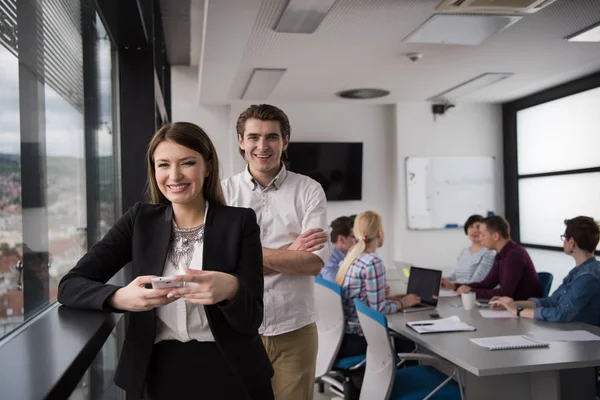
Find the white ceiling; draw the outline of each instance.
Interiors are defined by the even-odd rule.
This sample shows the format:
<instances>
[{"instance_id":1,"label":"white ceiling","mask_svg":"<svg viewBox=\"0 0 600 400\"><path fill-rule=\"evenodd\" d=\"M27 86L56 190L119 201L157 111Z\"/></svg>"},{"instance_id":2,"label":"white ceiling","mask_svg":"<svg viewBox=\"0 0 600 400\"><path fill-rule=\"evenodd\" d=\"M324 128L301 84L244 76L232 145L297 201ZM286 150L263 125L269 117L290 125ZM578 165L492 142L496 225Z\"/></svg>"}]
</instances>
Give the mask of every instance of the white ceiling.
<instances>
[{"instance_id":1,"label":"white ceiling","mask_svg":"<svg viewBox=\"0 0 600 400\"><path fill-rule=\"evenodd\" d=\"M534 14L528 16L478 46L405 44L402 40L431 16L440 0L338 0L316 32L312 34L276 33L273 29L288 0L211 0L208 4L203 54L199 77L201 82L200 101L205 104L226 104L239 100L253 68L287 68L287 72L268 98L268 102L302 101L350 102L336 97L335 93L349 88L371 87L389 90L391 94L385 98L365 101L369 103L393 103L403 101L422 101L485 72L514 72L512 77L464 97L461 101L486 102L506 102L600 70L600 43L570 43L563 38L600 21L600 0L560 0ZM404 56L410 52L422 52L424 57L415 64Z\"/></svg>"}]
</instances>

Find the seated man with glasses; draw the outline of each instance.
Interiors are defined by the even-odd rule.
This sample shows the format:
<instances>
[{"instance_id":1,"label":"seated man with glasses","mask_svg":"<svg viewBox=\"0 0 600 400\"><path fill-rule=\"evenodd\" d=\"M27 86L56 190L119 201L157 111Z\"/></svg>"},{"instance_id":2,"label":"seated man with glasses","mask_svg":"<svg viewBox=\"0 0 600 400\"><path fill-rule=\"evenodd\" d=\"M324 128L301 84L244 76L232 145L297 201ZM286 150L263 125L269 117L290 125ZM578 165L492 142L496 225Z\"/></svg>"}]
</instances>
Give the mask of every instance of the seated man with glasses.
<instances>
[{"instance_id":1,"label":"seated man with glasses","mask_svg":"<svg viewBox=\"0 0 600 400\"><path fill-rule=\"evenodd\" d=\"M564 252L572 256L576 264L563 281L562 285L548 298L532 298L527 301L515 301L508 297L496 297L491 299L499 302L491 308L505 308L514 314L521 317L552 322L581 322L600 326L600 262L595 258L594 253L600 239L600 231L598 225L593 218L580 216L569 220L565 220L566 230L562 236Z\"/></svg>"}]
</instances>

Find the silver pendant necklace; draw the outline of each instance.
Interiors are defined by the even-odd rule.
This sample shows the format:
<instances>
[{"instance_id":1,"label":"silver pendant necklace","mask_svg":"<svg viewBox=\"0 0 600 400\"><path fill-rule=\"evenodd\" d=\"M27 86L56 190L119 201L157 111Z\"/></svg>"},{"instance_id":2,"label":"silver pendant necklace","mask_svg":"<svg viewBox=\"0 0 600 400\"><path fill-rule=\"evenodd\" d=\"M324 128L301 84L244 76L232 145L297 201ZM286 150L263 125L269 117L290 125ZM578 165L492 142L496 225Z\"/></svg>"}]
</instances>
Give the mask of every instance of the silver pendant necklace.
<instances>
[{"instance_id":1,"label":"silver pendant necklace","mask_svg":"<svg viewBox=\"0 0 600 400\"><path fill-rule=\"evenodd\" d=\"M170 248L168 256L168 260L172 263L175 269L180 269L188 268L194 252L194 247L196 243L202 243L204 238L204 223L194 228L179 228L173 223L173 233L171 239Z\"/></svg>"}]
</instances>

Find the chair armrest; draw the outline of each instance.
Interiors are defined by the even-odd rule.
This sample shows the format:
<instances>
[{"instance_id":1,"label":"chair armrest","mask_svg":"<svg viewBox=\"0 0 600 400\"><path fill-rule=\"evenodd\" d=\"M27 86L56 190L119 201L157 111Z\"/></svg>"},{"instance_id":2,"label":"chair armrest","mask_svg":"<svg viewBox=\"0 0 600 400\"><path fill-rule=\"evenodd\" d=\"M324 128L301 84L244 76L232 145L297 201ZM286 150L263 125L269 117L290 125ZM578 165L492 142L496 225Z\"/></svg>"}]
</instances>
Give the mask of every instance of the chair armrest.
<instances>
[{"instance_id":1,"label":"chair armrest","mask_svg":"<svg viewBox=\"0 0 600 400\"><path fill-rule=\"evenodd\" d=\"M397 353L397 355L400 359L404 359L425 360L443 362L445 363L452 364L447 361L441 358L433 356L433 355L417 353Z\"/></svg>"},{"instance_id":2,"label":"chair armrest","mask_svg":"<svg viewBox=\"0 0 600 400\"><path fill-rule=\"evenodd\" d=\"M343 384L334 378L333 378L329 376L325 375L319 378L319 379L324 382L329 384L334 387L343 392L344 389Z\"/></svg>"},{"instance_id":3,"label":"chair armrest","mask_svg":"<svg viewBox=\"0 0 600 400\"><path fill-rule=\"evenodd\" d=\"M366 358L364 359L355 365L347 369L350 370L354 370L359 368L363 366L366 362Z\"/></svg>"}]
</instances>

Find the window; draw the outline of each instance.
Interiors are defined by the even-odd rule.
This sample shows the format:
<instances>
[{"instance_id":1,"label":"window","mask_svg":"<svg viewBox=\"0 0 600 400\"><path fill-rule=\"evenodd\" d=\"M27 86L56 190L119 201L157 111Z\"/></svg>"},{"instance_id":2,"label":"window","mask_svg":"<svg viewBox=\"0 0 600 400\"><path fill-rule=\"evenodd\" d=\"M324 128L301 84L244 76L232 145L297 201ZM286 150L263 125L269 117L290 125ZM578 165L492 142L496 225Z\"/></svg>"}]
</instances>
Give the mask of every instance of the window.
<instances>
[{"instance_id":1,"label":"window","mask_svg":"<svg viewBox=\"0 0 600 400\"><path fill-rule=\"evenodd\" d=\"M0 0L0 337L6 335L24 321L45 308L56 299L58 283L92 244L101 238L115 222L120 212L118 188L118 130L113 116L115 112L115 51L102 24L97 16L92 2L76 0L50 1ZM86 59L83 54L92 54L92 58Z\"/></svg>"},{"instance_id":2,"label":"window","mask_svg":"<svg viewBox=\"0 0 600 400\"><path fill-rule=\"evenodd\" d=\"M520 238L523 243L558 247L562 249L562 242L559 237L565 230L564 219L581 215L592 216L596 218L600 218L600 172L549 176L533 178L519 179Z\"/></svg>"},{"instance_id":3,"label":"window","mask_svg":"<svg viewBox=\"0 0 600 400\"><path fill-rule=\"evenodd\" d=\"M600 74L595 74L504 105L505 154L506 214L512 226L512 236L527 248L538 271L548 271L554 274L553 290L561 283L563 278L574 265L571 258L563 254L563 244L559 237L565 230L564 220L581 215L590 216L600 221L600 158L596 155L600 140L600 115L597 111L600 101Z\"/></svg>"},{"instance_id":4,"label":"window","mask_svg":"<svg viewBox=\"0 0 600 400\"><path fill-rule=\"evenodd\" d=\"M524 175L580 169L600 166L597 151L600 146L600 115L597 110L600 105L600 88L597 88L517 111L517 129L518 169L519 175ZM568 151L568 147L578 143L586 143L575 151Z\"/></svg>"},{"instance_id":5,"label":"window","mask_svg":"<svg viewBox=\"0 0 600 400\"><path fill-rule=\"evenodd\" d=\"M0 338L23 322L23 293L19 288L22 269L22 219L21 196L21 158L18 78L19 74L19 65L16 53L16 35L9 40L2 34L0 40ZM0 23L7 26L12 19L0 8Z\"/></svg>"}]
</instances>

